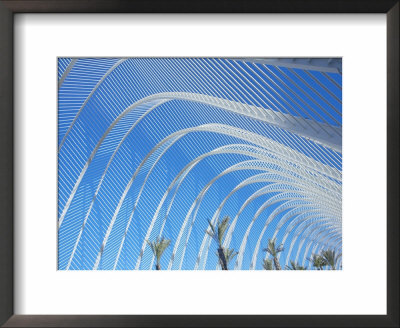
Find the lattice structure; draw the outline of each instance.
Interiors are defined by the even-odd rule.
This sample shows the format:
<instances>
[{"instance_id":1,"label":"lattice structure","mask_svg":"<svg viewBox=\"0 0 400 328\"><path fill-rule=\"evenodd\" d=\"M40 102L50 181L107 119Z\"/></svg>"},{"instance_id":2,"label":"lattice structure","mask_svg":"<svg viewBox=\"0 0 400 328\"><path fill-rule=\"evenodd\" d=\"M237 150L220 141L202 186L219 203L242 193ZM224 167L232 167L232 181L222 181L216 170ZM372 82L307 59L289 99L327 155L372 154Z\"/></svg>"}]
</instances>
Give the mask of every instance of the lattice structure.
<instances>
[{"instance_id":1,"label":"lattice structure","mask_svg":"<svg viewBox=\"0 0 400 328\"><path fill-rule=\"evenodd\" d=\"M228 269L262 269L263 260L267 255L263 250L272 238L285 247L278 257L283 268L292 260L310 269L309 257L328 248L342 254L342 217L341 213L342 165L341 145L342 117L341 59L187 58L60 58L58 67L59 209L58 218L59 270L116 270L153 269L155 258L146 241L163 236L171 241L161 260L162 269L214 270L219 268L215 245L206 231L209 219L213 223L225 216L232 218L223 242L224 247L234 249L239 253ZM340 256L336 269L342 268Z\"/></svg>"}]
</instances>

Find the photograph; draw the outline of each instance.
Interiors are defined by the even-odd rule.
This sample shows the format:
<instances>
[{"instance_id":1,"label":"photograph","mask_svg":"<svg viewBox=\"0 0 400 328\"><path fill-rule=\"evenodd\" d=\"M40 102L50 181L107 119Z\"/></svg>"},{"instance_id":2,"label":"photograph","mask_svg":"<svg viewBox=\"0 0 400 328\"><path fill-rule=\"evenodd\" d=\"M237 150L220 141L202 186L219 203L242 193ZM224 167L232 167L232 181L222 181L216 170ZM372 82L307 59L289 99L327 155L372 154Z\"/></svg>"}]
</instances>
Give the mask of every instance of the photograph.
<instances>
[{"instance_id":1,"label":"photograph","mask_svg":"<svg viewBox=\"0 0 400 328\"><path fill-rule=\"evenodd\" d=\"M0 109L2 113L0 133L0 253L0 327L317 327L399 327L399 215L400 211L399 114L399 0L306 1L300 0L259 1L142 1L0 0Z\"/></svg>"},{"instance_id":2,"label":"photograph","mask_svg":"<svg viewBox=\"0 0 400 328\"><path fill-rule=\"evenodd\" d=\"M342 209L342 58L134 57L130 58L78 57L74 58L58 57L58 220L57 227L58 249L58 270L342 270Z\"/></svg>"}]
</instances>

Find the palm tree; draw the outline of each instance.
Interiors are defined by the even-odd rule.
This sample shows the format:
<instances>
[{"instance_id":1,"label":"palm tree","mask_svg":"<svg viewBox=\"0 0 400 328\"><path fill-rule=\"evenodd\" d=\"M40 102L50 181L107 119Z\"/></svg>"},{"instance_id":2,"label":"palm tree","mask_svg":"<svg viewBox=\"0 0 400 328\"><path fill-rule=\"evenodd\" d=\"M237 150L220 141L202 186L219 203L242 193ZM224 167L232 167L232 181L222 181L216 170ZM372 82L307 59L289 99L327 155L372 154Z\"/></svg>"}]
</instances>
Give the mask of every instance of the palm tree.
<instances>
[{"instance_id":1,"label":"palm tree","mask_svg":"<svg viewBox=\"0 0 400 328\"><path fill-rule=\"evenodd\" d=\"M149 245L151 248L156 258L156 270L161 270L160 260L164 251L170 244L170 240L164 239L164 237L161 238L157 237L156 241L152 242L146 240Z\"/></svg>"},{"instance_id":2,"label":"palm tree","mask_svg":"<svg viewBox=\"0 0 400 328\"><path fill-rule=\"evenodd\" d=\"M273 270L273 267L272 260L268 259L264 259L263 262L263 268L266 270Z\"/></svg>"},{"instance_id":3,"label":"palm tree","mask_svg":"<svg viewBox=\"0 0 400 328\"><path fill-rule=\"evenodd\" d=\"M218 246L218 254L219 260L221 264L222 270L228 270L226 257L222 245L223 238L226 231L228 227L228 223L230 218L227 215L221 222L219 219L215 226L213 225L209 219L208 221L210 230L206 230L206 233L217 242Z\"/></svg>"},{"instance_id":4,"label":"palm tree","mask_svg":"<svg viewBox=\"0 0 400 328\"><path fill-rule=\"evenodd\" d=\"M331 270L335 270L336 265L340 256L340 254L338 255L336 255L335 251L330 249L326 250L323 250L321 254L326 263L330 266Z\"/></svg>"},{"instance_id":5,"label":"palm tree","mask_svg":"<svg viewBox=\"0 0 400 328\"><path fill-rule=\"evenodd\" d=\"M239 252L235 252L234 249L227 249L223 248L223 250L226 261L227 267L229 264L238 253ZM221 260L220 263L221 267L223 266ZM219 254L217 253L216 254L219 258Z\"/></svg>"},{"instance_id":6,"label":"palm tree","mask_svg":"<svg viewBox=\"0 0 400 328\"><path fill-rule=\"evenodd\" d=\"M270 239L269 238L268 247L263 250L270 254L273 258L274 264L276 270L281 270L281 267L278 258L277 259L278 253L279 253L283 251L284 249L282 244L277 247L276 246L276 240L274 237L272 240Z\"/></svg>"},{"instance_id":7,"label":"palm tree","mask_svg":"<svg viewBox=\"0 0 400 328\"><path fill-rule=\"evenodd\" d=\"M318 270L323 270L323 269L327 264L326 260L320 255L316 254L313 254L311 258L308 258L308 260L312 263L313 267L317 269Z\"/></svg>"},{"instance_id":8,"label":"palm tree","mask_svg":"<svg viewBox=\"0 0 400 328\"><path fill-rule=\"evenodd\" d=\"M290 266L286 266L286 269L291 270L306 270L306 268L298 264L293 261L290 261Z\"/></svg>"}]
</instances>

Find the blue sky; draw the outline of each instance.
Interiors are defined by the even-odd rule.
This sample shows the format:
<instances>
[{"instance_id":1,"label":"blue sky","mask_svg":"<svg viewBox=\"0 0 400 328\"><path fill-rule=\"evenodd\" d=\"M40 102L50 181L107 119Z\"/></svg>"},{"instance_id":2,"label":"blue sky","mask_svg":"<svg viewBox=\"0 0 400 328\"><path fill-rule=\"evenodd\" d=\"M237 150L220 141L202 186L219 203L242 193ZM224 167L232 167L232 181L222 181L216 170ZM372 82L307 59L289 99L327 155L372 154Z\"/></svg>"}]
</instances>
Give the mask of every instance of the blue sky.
<instances>
[{"instance_id":1,"label":"blue sky","mask_svg":"<svg viewBox=\"0 0 400 328\"><path fill-rule=\"evenodd\" d=\"M58 127L59 155L59 270L111 270L154 269L153 256L149 247L143 247L147 235L150 241L161 235L172 241L162 257L161 268L192 270L196 268L211 270L217 269L216 243L206 243L207 219L211 219L221 206L219 217L229 216L232 223L242 207L229 246L239 252L242 245L240 269L262 269L263 249L275 232L278 244L285 241L280 261L283 268L287 260L296 260L308 266L306 258L322 249L335 248L341 253L341 208L334 203L341 198L341 152L254 116L252 111L268 114L281 113L289 116L294 126L300 117L332 133L341 133L341 74L267 65L240 60L211 58L129 58L81 58L77 59L59 58ZM218 99L230 100L233 111L218 107ZM174 94L172 98L157 97L136 105L144 98L166 93ZM196 101L203 96L213 97L214 103ZM265 208L252 224L255 215L265 203ZM228 268L235 269L235 260ZM249 229L248 239L244 238Z\"/></svg>"}]
</instances>

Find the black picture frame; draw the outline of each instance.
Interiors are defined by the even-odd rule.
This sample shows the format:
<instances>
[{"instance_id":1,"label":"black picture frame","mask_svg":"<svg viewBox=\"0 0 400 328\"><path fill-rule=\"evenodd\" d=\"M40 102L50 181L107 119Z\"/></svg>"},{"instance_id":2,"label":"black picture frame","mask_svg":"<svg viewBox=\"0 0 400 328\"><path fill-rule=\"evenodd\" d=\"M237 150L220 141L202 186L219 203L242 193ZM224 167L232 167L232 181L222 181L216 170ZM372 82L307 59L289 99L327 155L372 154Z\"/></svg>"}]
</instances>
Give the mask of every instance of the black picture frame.
<instances>
[{"instance_id":1,"label":"black picture frame","mask_svg":"<svg viewBox=\"0 0 400 328\"><path fill-rule=\"evenodd\" d=\"M115 327L168 326L183 327L214 326L237 327L241 326L252 327L399 327L399 181L399 63L399 0L219 0L186 1L182 0L57 0L0 0L0 157L0 323L5 327ZM13 261L14 163L13 126L14 122L13 105L13 23L15 13L385 13L387 17L387 315L293 315L289 316L271 315L227 316L223 315L205 316L171 315L167 316L123 315L15 315L13 291L14 279Z\"/></svg>"}]
</instances>

